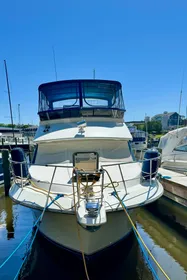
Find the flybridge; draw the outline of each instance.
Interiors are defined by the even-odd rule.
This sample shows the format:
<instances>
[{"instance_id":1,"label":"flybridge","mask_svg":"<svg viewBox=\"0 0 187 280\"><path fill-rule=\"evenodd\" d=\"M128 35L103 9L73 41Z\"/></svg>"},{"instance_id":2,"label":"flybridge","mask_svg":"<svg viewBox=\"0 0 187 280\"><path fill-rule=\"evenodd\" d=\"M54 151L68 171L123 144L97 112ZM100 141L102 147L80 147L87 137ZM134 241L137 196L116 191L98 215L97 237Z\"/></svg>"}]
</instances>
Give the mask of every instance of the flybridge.
<instances>
[{"instance_id":1,"label":"flybridge","mask_svg":"<svg viewBox=\"0 0 187 280\"><path fill-rule=\"evenodd\" d=\"M120 83L116 81L102 80L66 80L43 84L39 86L39 115L41 120L46 120L63 118L82 117L104 117L123 118L125 109L122 92L122 87Z\"/></svg>"}]
</instances>

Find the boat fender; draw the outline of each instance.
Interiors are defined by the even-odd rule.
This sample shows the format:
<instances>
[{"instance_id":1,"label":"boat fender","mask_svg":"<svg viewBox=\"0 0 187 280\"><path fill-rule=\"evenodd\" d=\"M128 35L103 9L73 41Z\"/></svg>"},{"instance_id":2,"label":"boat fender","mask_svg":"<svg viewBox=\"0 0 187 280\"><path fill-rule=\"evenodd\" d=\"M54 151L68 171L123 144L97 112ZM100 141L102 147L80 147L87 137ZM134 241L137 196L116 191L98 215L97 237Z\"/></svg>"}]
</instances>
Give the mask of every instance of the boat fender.
<instances>
[{"instance_id":1,"label":"boat fender","mask_svg":"<svg viewBox=\"0 0 187 280\"><path fill-rule=\"evenodd\" d=\"M13 171L15 175L15 176L25 178L27 178L29 174L28 167L28 165L24 151L22 148L16 147L18 148L13 148L11 151L11 158L13 162L12 165ZM21 167L22 165L22 169Z\"/></svg>"},{"instance_id":2,"label":"boat fender","mask_svg":"<svg viewBox=\"0 0 187 280\"><path fill-rule=\"evenodd\" d=\"M142 164L142 177L146 180L150 179L150 175L152 179L153 178L156 176L159 165L159 152L155 149L150 149L146 151L144 156L144 160Z\"/></svg>"}]
</instances>

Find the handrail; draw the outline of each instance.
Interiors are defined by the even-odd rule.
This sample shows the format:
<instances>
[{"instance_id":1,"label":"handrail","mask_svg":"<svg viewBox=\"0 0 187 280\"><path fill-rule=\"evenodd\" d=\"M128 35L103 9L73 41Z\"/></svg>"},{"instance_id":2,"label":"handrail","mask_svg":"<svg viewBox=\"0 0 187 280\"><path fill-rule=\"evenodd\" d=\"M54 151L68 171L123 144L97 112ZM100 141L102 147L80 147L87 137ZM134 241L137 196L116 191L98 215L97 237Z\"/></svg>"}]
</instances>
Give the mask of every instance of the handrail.
<instances>
[{"instance_id":1,"label":"handrail","mask_svg":"<svg viewBox=\"0 0 187 280\"><path fill-rule=\"evenodd\" d=\"M103 166L103 164L100 166L105 167L114 166L119 165L123 165L131 163L131 164L134 163L141 163L145 161L151 161L156 160L161 158L161 155L159 155L159 156L154 158L148 159L139 160L130 162L131 161L127 162L123 162L119 163L120 162L117 163L105 165L105 163Z\"/></svg>"},{"instance_id":2,"label":"handrail","mask_svg":"<svg viewBox=\"0 0 187 280\"><path fill-rule=\"evenodd\" d=\"M150 186L151 184L152 186L152 176L157 174L158 173L158 169L157 168L155 172L152 172L152 162L156 160L159 160L161 158L161 154L158 154L160 155L154 158L146 159L145 158L142 160L134 161L130 163L138 163L149 162L150 164L149 168L149 172L143 171L144 174L149 175ZM127 164L131 162L126 162L127 163L118 163L110 165L103 165L100 167L104 168L102 167L118 166L120 171L120 176L121 174L122 181L124 184L124 187L127 194L127 192L126 186L125 182L130 181L130 180L124 180L123 175L121 168L121 165ZM143 179L142 172L141 173L140 179ZM138 178L135 178L131 179L131 180L136 179Z\"/></svg>"},{"instance_id":3,"label":"handrail","mask_svg":"<svg viewBox=\"0 0 187 280\"><path fill-rule=\"evenodd\" d=\"M118 161L118 163L108 164L102 164L101 167L107 167L119 165L131 164L129 163L133 164L131 163L137 163L137 161L130 161L128 162L123 162L119 163Z\"/></svg>"},{"instance_id":4,"label":"handrail","mask_svg":"<svg viewBox=\"0 0 187 280\"><path fill-rule=\"evenodd\" d=\"M161 154L160 156L153 158L140 160L134 161L115 163L111 164L103 164L102 163L101 168L103 167L106 167L122 165L137 163L141 163L145 161L151 161L156 160L161 158ZM31 164L31 166L37 166L48 167L52 167L69 168L74 168L73 164L72 166L66 165L44 164ZM11 159L9 159L10 163L18 164L22 164L27 163L28 165L28 162L26 160L21 162L15 161L14 161ZM100 170L99 168L98 170L94 171L96 172ZM88 173L89 175L89 172Z\"/></svg>"},{"instance_id":5,"label":"handrail","mask_svg":"<svg viewBox=\"0 0 187 280\"><path fill-rule=\"evenodd\" d=\"M133 161L123 162L119 162L111 164L102 164L101 167L105 167L112 166L121 165L136 163L140 163L145 161L149 161L156 160L161 158L161 154L158 155L160 156L153 158L149 159L145 159L145 158L142 160ZM69 168L74 168L73 164L72 166L66 165L50 164L37 164L33 163L35 164L31 164L31 166L35 166L52 167ZM17 164L24 163L28 163L27 160L21 161L23 162L14 161L11 159L8 160L11 162ZM100 170L99 169L97 170L96 171L96 172Z\"/></svg>"},{"instance_id":6,"label":"handrail","mask_svg":"<svg viewBox=\"0 0 187 280\"><path fill-rule=\"evenodd\" d=\"M49 167L53 167L68 168L74 168L73 164L72 166L61 165L49 164L30 164L30 166L38 166ZM27 160L21 161L23 162L14 161L11 159L9 159L10 163L18 164L22 164L27 163L28 164Z\"/></svg>"},{"instance_id":7,"label":"handrail","mask_svg":"<svg viewBox=\"0 0 187 280\"><path fill-rule=\"evenodd\" d=\"M123 183L126 195L127 193L127 188L126 184L127 182L139 179L145 179L145 175L147 178L149 175L150 185L152 184L152 180L153 174L155 177L158 172L158 169L156 169L153 173L152 170L152 162L156 160L160 159L161 155L159 154L160 155L154 158L146 159L145 159L137 161L116 163L110 164L103 164L101 165L101 169L95 171L95 173L100 172L102 172L100 171L105 169L103 168L115 166L119 168L119 169L121 180L117 181ZM149 172L143 171L144 175L144 177L141 171L140 174L140 175L134 178L126 179L124 177L123 170L122 172L121 166L124 165L131 163L141 163L145 162L149 162L150 164L149 168ZM14 179L21 180L21 186L23 189L23 185L27 182L29 182L26 180L25 182L25 179L28 179L28 175L27 178L23 178L23 164L27 163L28 164L29 163L25 160L21 162L14 161L11 159L9 159L12 168L13 163L14 164L20 164L21 172L21 177L15 175L12 171ZM31 166L54 167L55 169L60 168L74 169L75 168L72 164L72 166L67 165L47 164L46 165L40 164L31 164ZM82 172L86 175L87 174L91 174L89 173L91 172L87 171ZM102 185L104 182L103 175L102 178Z\"/></svg>"}]
</instances>

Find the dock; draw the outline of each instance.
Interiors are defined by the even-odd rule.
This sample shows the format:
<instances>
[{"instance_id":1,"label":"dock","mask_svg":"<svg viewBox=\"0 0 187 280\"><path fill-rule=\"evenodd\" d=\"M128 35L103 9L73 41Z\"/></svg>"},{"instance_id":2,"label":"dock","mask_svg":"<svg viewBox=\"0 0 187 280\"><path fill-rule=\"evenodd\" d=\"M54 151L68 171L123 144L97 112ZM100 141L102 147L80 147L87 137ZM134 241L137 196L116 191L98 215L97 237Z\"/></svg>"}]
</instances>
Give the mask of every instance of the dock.
<instances>
[{"instance_id":1,"label":"dock","mask_svg":"<svg viewBox=\"0 0 187 280\"><path fill-rule=\"evenodd\" d=\"M187 174L183 174L179 173L169 170L163 168L159 168L159 173L162 175L161 180L162 185L163 183L164 191L164 196L186 207L187 207Z\"/></svg>"},{"instance_id":2,"label":"dock","mask_svg":"<svg viewBox=\"0 0 187 280\"><path fill-rule=\"evenodd\" d=\"M28 138L18 137L16 137L9 140L10 141L5 141L5 139L4 138L0 139L0 150L5 149L11 150L12 149L16 147L24 148L22 149L26 152L28 152L30 150L30 146L34 145L33 144L33 140L32 140Z\"/></svg>"}]
</instances>

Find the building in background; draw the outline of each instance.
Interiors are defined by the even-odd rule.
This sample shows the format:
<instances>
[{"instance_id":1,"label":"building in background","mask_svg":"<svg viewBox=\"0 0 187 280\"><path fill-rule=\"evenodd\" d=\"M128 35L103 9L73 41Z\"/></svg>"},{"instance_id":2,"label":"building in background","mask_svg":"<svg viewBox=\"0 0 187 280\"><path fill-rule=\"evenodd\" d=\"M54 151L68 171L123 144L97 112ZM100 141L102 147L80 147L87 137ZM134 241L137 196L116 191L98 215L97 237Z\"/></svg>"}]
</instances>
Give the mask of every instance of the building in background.
<instances>
[{"instance_id":1,"label":"building in background","mask_svg":"<svg viewBox=\"0 0 187 280\"><path fill-rule=\"evenodd\" d=\"M177 128L178 122L179 120L179 125L182 125L183 123L183 116L180 115L176 112L168 112L166 111L162 114L158 114L152 117L151 121L157 121L161 122L162 126L162 130L169 130Z\"/></svg>"}]
</instances>

